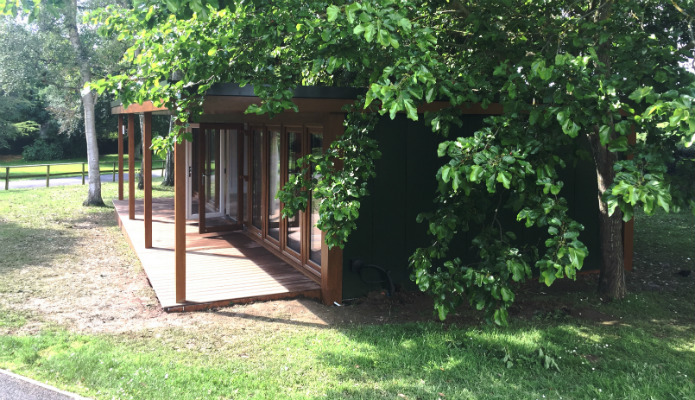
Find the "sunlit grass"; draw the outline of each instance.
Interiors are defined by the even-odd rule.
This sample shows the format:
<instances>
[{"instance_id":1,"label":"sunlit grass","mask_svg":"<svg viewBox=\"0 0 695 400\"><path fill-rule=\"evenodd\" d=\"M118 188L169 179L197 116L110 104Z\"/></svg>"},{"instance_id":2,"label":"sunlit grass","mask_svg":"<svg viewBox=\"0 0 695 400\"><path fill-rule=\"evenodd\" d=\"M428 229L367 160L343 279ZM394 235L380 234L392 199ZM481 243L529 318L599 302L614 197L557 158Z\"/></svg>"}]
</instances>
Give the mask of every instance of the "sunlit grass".
<instances>
[{"instance_id":1,"label":"sunlit grass","mask_svg":"<svg viewBox=\"0 0 695 400\"><path fill-rule=\"evenodd\" d=\"M504 330L489 327L475 328L450 328L434 323L380 326L351 326L327 329L306 328L256 332L251 339L245 338L218 346L208 338L197 339L195 333L171 330L166 344L152 338L80 336L63 331L44 332L36 337L0 336L0 365L43 379L65 383L69 389L98 398L329 398L375 399L380 398L483 398L556 398L587 399L599 397L622 399L665 398L689 398L695 391L691 373L695 349L676 349L667 342L642 331L566 324L538 329L523 323ZM556 362L560 370L545 368L539 354L540 349ZM598 341L582 341L583 333L598 337Z\"/></svg>"}]
</instances>

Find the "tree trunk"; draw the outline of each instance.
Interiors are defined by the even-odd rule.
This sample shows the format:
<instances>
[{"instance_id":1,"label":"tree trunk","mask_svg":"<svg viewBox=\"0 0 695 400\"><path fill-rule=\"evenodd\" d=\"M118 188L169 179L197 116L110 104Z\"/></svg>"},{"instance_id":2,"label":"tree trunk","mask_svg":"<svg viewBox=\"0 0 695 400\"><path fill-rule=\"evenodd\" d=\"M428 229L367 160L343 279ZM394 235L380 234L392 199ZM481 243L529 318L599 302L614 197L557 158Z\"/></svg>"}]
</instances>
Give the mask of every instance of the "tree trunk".
<instances>
[{"instance_id":1,"label":"tree trunk","mask_svg":"<svg viewBox=\"0 0 695 400\"><path fill-rule=\"evenodd\" d=\"M173 148L168 150L167 151L163 180L161 186L174 186L174 153ZM174 121L174 116L170 116L169 132L170 136L173 129Z\"/></svg>"},{"instance_id":2,"label":"tree trunk","mask_svg":"<svg viewBox=\"0 0 695 400\"><path fill-rule=\"evenodd\" d=\"M609 151L606 147L601 145L598 132L588 135L596 168L598 190L601 254L602 262L599 279L598 292L609 300L625 298L626 293L624 260L622 212L618 209L609 217L607 204L603 201L602 196L614 182L615 176L614 165L617 160L617 155Z\"/></svg>"},{"instance_id":3,"label":"tree trunk","mask_svg":"<svg viewBox=\"0 0 695 400\"><path fill-rule=\"evenodd\" d=\"M626 292L624 261L624 253L622 212L619 208L609 217L607 204L603 201L602 196L611 186L615 179L614 165L618 159L618 154L609 151L607 147L601 144L598 127L588 136L596 168L598 188L598 194L601 253L602 262L599 279L598 292L608 300L625 298ZM611 76L611 40L605 40L602 44L600 38L595 38L597 45L597 51L600 64L597 70L607 78ZM595 23L610 20L614 4L614 0L607 0L596 3ZM611 118L611 140L618 137Z\"/></svg>"},{"instance_id":4,"label":"tree trunk","mask_svg":"<svg viewBox=\"0 0 695 400\"><path fill-rule=\"evenodd\" d=\"M95 125L95 106L96 96L91 91L82 94L82 101L84 110L85 126L85 133L87 145L88 175L88 194L87 199L82 204L86 206L105 206L101 194L101 182L99 162L99 155Z\"/></svg>"},{"instance_id":5,"label":"tree trunk","mask_svg":"<svg viewBox=\"0 0 695 400\"><path fill-rule=\"evenodd\" d=\"M95 113L96 93L86 89L82 89L80 94L82 101L84 112L85 135L87 147L88 173L89 186L87 198L82 205L91 206L103 206L104 204L101 193L101 183L99 167L99 156L95 123ZM85 55L80 38L77 26L77 0L71 0L66 3L65 25L74 54L76 63L80 71L81 82L83 86L92 80L89 62Z\"/></svg>"}]
</instances>

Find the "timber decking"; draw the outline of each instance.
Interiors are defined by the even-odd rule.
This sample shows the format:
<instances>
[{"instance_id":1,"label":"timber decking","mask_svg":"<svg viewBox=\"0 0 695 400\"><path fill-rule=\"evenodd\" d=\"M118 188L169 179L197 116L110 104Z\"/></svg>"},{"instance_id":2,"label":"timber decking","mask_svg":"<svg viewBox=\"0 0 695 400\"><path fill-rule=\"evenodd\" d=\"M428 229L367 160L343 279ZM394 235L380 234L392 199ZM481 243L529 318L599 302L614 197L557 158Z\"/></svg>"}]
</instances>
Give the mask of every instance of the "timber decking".
<instances>
[{"instance_id":1,"label":"timber decking","mask_svg":"<svg viewBox=\"0 0 695 400\"><path fill-rule=\"evenodd\" d=\"M143 201L136 199L135 220L128 219L128 200L114 200L118 222L140 260L161 305L165 311L189 311L253 301L298 297L320 298L320 285L275 256L241 232L199 234L197 225L190 224L186 225L186 278L186 303L177 303L175 298L174 209L173 198L158 198L153 200L152 248L146 249L144 245Z\"/></svg>"}]
</instances>

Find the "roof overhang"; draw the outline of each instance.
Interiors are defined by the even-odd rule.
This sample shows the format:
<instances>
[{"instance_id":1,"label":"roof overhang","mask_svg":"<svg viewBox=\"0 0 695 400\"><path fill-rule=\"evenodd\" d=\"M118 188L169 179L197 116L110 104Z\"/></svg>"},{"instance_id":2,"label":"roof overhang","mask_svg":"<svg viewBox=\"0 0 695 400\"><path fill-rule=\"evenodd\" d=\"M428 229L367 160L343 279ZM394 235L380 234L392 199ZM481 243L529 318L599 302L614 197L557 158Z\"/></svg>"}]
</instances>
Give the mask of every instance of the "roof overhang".
<instances>
[{"instance_id":1,"label":"roof overhang","mask_svg":"<svg viewBox=\"0 0 695 400\"><path fill-rule=\"evenodd\" d=\"M293 102L301 113L342 113L344 106L354 103L355 99L367 91L363 88L301 86L294 90ZM203 115L243 114L250 105L260 105L260 98L255 95L252 85L241 87L235 84L226 83L213 85L206 93L203 104ZM138 114L150 112L154 114L168 115L172 113L165 107L156 107L150 100L141 104L131 104L126 108L119 102L112 103L111 114ZM478 104L468 104L461 107L462 114L502 114L502 104L494 103L485 108ZM419 107L417 112L436 111L449 106L448 102L436 101Z\"/></svg>"}]
</instances>

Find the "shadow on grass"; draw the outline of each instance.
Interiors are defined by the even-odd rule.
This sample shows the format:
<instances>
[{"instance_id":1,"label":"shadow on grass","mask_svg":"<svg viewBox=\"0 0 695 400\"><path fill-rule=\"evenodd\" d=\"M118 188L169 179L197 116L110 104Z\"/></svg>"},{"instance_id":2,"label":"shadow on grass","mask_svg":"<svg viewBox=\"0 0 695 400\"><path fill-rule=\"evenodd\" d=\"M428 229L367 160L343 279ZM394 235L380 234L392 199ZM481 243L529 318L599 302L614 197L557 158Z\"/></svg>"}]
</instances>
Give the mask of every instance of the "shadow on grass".
<instances>
[{"instance_id":1,"label":"shadow on grass","mask_svg":"<svg viewBox=\"0 0 695 400\"><path fill-rule=\"evenodd\" d=\"M320 398L429 398L493 399L528 398L554 398L591 399L599 396L607 398L689 398L695 393L695 382L685 375L695 367L695 350L683 340L664 340L643 329L626 326L603 326L572 321L567 323L537 327L523 323L502 330L490 327L460 329L434 323L393 326L370 326L344 330L344 334L358 345L350 352L325 349L320 365L329 374L337 374L337 381L344 382L343 387L329 391ZM364 390L364 380L378 383L373 390Z\"/></svg>"},{"instance_id":2,"label":"shadow on grass","mask_svg":"<svg viewBox=\"0 0 695 400\"><path fill-rule=\"evenodd\" d=\"M48 265L57 258L71 251L79 239L65 230L44 227L38 228L31 228L12 222L3 222L0 226L0 261L0 274L23 267Z\"/></svg>"},{"instance_id":3,"label":"shadow on grass","mask_svg":"<svg viewBox=\"0 0 695 400\"><path fill-rule=\"evenodd\" d=\"M269 317L245 313L238 312L216 311L211 311L217 315L232 318L240 318L252 321L271 323L280 323L293 326L316 328L317 329L330 329L328 325L319 323L288 319L290 318L285 318Z\"/></svg>"}]
</instances>

